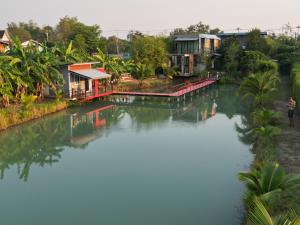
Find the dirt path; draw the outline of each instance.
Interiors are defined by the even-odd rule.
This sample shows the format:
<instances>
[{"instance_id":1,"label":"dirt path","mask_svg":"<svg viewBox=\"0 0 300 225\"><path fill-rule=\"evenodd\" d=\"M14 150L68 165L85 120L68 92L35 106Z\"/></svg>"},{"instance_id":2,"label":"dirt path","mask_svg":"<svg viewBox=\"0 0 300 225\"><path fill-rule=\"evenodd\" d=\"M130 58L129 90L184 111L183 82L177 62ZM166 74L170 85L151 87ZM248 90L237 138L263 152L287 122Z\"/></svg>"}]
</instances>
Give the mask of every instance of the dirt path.
<instances>
[{"instance_id":1,"label":"dirt path","mask_svg":"<svg viewBox=\"0 0 300 225\"><path fill-rule=\"evenodd\" d=\"M282 113L283 117L281 124L282 134L278 138L278 160L281 165L285 168L287 172L300 173L300 113L297 111L295 114L295 127L289 127L289 123L287 115L287 102L289 97L292 91L289 77L282 77L280 86L278 99L274 103L274 109ZM300 104L298 101L297 104Z\"/></svg>"}]
</instances>

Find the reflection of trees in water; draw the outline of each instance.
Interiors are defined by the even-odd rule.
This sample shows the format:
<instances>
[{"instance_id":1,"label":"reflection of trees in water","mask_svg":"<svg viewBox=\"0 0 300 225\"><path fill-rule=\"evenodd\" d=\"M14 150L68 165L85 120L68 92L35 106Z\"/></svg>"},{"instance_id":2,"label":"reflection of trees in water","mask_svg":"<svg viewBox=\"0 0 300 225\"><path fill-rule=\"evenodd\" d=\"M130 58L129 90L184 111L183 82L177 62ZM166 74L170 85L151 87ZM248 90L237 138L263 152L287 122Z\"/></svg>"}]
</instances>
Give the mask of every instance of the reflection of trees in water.
<instances>
[{"instance_id":1,"label":"reflection of trees in water","mask_svg":"<svg viewBox=\"0 0 300 225\"><path fill-rule=\"evenodd\" d=\"M83 107L70 110L71 113L75 110L78 112L76 116L78 120L75 123L75 127L72 127L71 119L73 115L66 111L31 122L8 130L0 134L0 169L1 179L3 179L6 170L15 165L17 166L19 178L25 181L28 179L31 166L36 165L43 167L58 162L65 147L84 148L89 144L86 142L82 145L75 145L72 141L72 137L80 138L89 135L95 135L95 139L101 137L103 133L102 131L103 127L94 127L93 121L88 120L86 113L100 106L95 105L92 107ZM99 113L99 117L106 120L105 126L107 127L113 126L120 122L124 115L124 110L118 107L115 107L110 110L104 110ZM105 132L109 132L108 128Z\"/></svg>"},{"instance_id":2,"label":"reflection of trees in water","mask_svg":"<svg viewBox=\"0 0 300 225\"><path fill-rule=\"evenodd\" d=\"M244 116L242 116L242 124L240 125L236 123L235 126L236 130L238 133L239 140L243 143L249 145L253 144L254 140L253 135L253 129L251 125L250 118L250 116L248 115Z\"/></svg>"},{"instance_id":3,"label":"reflection of trees in water","mask_svg":"<svg viewBox=\"0 0 300 225\"><path fill-rule=\"evenodd\" d=\"M0 151L0 163L1 179L3 179L5 170L14 165L17 165L19 178L27 181L31 165L35 164L43 167L47 165L51 165L59 161L63 147L67 144L68 132L66 121L66 117L62 114L53 117L49 117L32 123L26 124L24 126L13 128L1 134L0 139L1 146Z\"/></svg>"},{"instance_id":4,"label":"reflection of trees in water","mask_svg":"<svg viewBox=\"0 0 300 225\"><path fill-rule=\"evenodd\" d=\"M229 118L244 111L235 93L236 88L224 87L220 86L200 92L197 96L187 97L186 101L178 103L176 102L170 103L166 101L161 104L156 103L136 101L124 106L117 106L95 113L102 107L107 105L97 102L85 105L63 112L17 127L8 130L0 135L0 166L1 178L3 179L5 171L14 165L17 165L19 178L25 181L28 179L31 166L36 165L43 167L58 162L61 157L62 152L66 146L70 147L83 149L87 147L90 142L110 133L114 128L118 128L118 125L127 114L131 118L133 128L137 131L146 130L165 125L170 119L193 123L207 119L211 116L213 100L215 99L218 106L218 112L225 113ZM244 126L236 129L240 134L241 141L248 143L247 134L247 130ZM95 121L99 121L98 125ZM243 121L245 125L247 121Z\"/></svg>"},{"instance_id":5,"label":"reflection of trees in water","mask_svg":"<svg viewBox=\"0 0 300 225\"><path fill-rule=\"evenodd\" d=\"M125 111L130 117L132 121L132 125L136 128L137 131L144 130L148 130L152 128L153 127L161 126L167 122L169 122L168 121L170 117L170 110L164 109L152 108L140 106L141 107L135 106L137 107L126 107Z\"/></svg>"}]
</instances>

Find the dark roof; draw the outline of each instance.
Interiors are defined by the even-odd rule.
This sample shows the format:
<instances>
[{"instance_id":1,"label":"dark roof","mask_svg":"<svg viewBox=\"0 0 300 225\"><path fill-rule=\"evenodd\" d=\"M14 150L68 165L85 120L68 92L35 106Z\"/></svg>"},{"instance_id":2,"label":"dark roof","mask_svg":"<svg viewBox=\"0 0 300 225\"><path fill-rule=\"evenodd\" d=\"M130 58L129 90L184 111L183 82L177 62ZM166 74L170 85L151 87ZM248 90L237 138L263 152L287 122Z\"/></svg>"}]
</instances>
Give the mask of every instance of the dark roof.
<instances>
[{"instance_id":1,"label":"dark roof","mask_svg":"<svg viewBox=\"0 0 300 225\"><path fill-rule=\"evenodd\" d=\"M246 36L251 32L242 32L238 33L223 33L217 34L217 36L222 37L237 36ZM267 36L269 34L266 32L261 32L262 37L263 36Z\"/></svg>"},{"instance_id":2,"label":"dark roof","mask_svg":"<svg viewBox=\"0 0 300 225\"><path fill-rule=\"evenodd\" d=\"M5 32L5 30L0 30L0 38L2 38L4 36Z\"/></svg>"},{"instance_id":3,"label":"dark roof","mask_svg":"<svg viewBox=\"0 0 300 225\"><path fill-rule=\"evenodd\" d=\"M219 39L219 37L215 35L209 34L205 34L199 33L201 34L190 34L178 35L174 35L175 42L176 41L196 41L200 39L200 38L213 39Z\"/></svg>"}]
</instances>

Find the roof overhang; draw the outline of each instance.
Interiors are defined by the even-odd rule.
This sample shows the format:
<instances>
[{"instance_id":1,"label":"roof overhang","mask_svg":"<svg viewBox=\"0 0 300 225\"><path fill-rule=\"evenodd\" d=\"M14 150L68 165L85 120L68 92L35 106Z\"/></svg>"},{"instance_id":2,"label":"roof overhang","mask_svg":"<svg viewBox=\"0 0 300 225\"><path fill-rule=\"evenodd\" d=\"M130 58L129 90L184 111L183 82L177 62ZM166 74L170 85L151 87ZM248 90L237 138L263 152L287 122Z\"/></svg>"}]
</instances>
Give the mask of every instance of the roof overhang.
<instances>
[{"instance_id":1,"label":"roof overhang","mask_svg":"<svg viewBox=\"0 0 300 225\"><path fill-rule=\"evenodd\" d=\"M0 40L0 43L4 45L10 45L10 43L9 42Z\"/></svg>"},{"instance_id":2,"label":"roof overhang","mask_svg":"<svg viewBox=\"0 0 300 225\"><path fill-rule=\"evenodd\" d=\"M95 80L102 79L106 79L111 77L111 75L104 72L102 72L96 69L82 69L78 70L70 70L70 72L86 78Z\"/></svg>"},{"instance_id":3,"label":"roof overhang","mask_svg":"<svg viewBox=\"0 0 300 225\"><path fill-rule=\"evenodd\" d=\"M196 38L176 38L175 41L197 41L200 39Z\"/></svg>"}]
</instances>

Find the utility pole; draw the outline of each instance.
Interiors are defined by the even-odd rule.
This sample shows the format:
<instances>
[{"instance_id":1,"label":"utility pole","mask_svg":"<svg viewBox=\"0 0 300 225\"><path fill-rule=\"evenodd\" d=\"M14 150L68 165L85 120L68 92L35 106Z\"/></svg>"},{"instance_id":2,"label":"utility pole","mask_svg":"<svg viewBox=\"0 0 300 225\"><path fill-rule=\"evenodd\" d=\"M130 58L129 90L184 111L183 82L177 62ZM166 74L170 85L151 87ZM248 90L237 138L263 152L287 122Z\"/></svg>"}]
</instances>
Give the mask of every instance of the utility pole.
<instances>
[{"instance_id":1,"label":"utility pole","mask_svg":"<svg viewBox=\"0 0 300 225\"><path fill-rule=\"evenodd\" d=\"M238 27L237 30L239 34L241 29L241 28Z\"/></svg>"}]
</instances>

